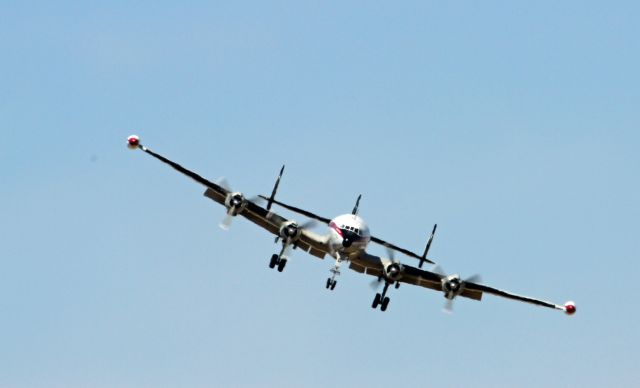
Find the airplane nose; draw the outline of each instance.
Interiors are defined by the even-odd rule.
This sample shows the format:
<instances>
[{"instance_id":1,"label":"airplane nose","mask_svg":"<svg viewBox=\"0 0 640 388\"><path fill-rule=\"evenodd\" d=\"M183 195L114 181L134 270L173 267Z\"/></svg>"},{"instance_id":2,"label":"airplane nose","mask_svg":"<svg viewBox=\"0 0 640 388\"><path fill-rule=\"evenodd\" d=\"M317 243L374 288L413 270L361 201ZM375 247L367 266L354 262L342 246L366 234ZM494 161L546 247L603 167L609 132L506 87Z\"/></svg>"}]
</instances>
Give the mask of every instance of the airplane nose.
<instances>
[{"instance_id":1,"label":"airplane nose","mask_svg":"<svg viewBox=\"0 0 640 388\"><path fill-rule=\"evenodd\" d=\"M343 247L348 248L352 245L352 241L348 238L344 238L346 239L343 239L342 243Z\"/></svg>"}]
</instances>

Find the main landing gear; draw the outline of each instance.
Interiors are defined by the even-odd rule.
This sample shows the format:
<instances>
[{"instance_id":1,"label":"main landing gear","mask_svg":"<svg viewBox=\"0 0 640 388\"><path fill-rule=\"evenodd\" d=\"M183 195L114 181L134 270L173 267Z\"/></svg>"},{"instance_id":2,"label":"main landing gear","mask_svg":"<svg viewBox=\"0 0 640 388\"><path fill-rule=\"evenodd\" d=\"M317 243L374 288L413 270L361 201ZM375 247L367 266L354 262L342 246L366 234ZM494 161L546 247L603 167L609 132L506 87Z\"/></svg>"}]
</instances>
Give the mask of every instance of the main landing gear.
<instances>
[{"instance_id":1,"label":"main landing gear","mask_svg":"<svg viewBox=\"0 0 640 388\"><path fill-rule=\"evenodd\" d=\"M391 283L385 282L384 288L382 293L377 293L374 298L372 305L372 308L375 309L380 305L381 312L382 311L386 311L387 308L390 301L389 297L386 296L387 291L390 284Z\"/></svg>"},{"instance_id":2,"label":"main landing gear","mask_svg":"<svg viewBox=\"0 0 640 388\"><path fill-rule=\"evenodd\" d=\"M273 269L277 266L278 273L283 271L285 267L287 262L287 258L284 255L285 249L287 248L287 244L283 244L282 250L281 250L280 254L273 254L271 257L269 264L269 268Z\"/></svg>"},{"instance_id":3,"label":"main landing gear","mask_svg":"<svg viewBox=\"0 0 640 388\"><path fill-rule=\"evenodd\" d=\"M333 290L335 287L337 283L336 279L328 278L326 284L326 288L330 290Z\"/></svg>"},{"instance_id":4,"label":"main landing gear","mask_svg":"<svg viewBox=\"0 0 640 388\"><path fill-rule=\"evenodd\" d=\"M273 254L270 261L269 266L272 269L277 266L277 268L278 272L282 272L287 262L287 259L283 257L279 257L277 254Z\"/></svg>"}]
</instances>

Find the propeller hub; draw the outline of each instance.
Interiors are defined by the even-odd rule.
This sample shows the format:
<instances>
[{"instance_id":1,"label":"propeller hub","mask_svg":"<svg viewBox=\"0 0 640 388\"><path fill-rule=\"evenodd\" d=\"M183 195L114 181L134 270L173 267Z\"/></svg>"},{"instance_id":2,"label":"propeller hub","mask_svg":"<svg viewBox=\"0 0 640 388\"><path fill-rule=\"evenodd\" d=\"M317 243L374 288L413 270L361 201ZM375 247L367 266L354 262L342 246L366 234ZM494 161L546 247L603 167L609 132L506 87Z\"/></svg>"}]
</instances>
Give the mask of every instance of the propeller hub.
<instances>
[{"instance_id":1,"label":"propeller hub","mask_svg":"<svg viewBox=\"0 0 640 388\"><path fill-rule=\"evenodd\" d=\"M461 283L459 279L457 278L452 278L444 283L446 290L446 291L455 293L458 292L461 287Z\"/></svg>"},{"instance_id":2,"label":"propeller hub","mask_svg":"<svg viewBox=\"0 0 640 388\"><path fill-rule=\"evenodd\" d=\"M285 233L288 237L292 237L296 235L298 230L298 229L297 225L293 224L291 225L290 225L285 229Z\"/></svg>"},{"instance_id":3,"label":"propeller hub","mask_svg":"<svg viewBox=\"0 0 640 388\"><path fill-rule=\"evenodd\" d=\"M238 208L242 205L243 199L241 195L236 195L232 197L231 203L233 207Z\"/></svg>"},{"instance_id":4,"label":"propeller hub","mask_svg":"<svg viewBox=\"0 0 640 388\"><path fill-rule=\"evenodd\" d=\"M344 238L342 242L343 247L347 248L351 247L353 242L348 238Z\"/></svg>"},{"instance_id":5,"label":"propeller hub","mask_svg":"<svg viewBox=\"0 0 640 388\"><path fill-rule=\"evenodd\" d=\"M393 263L389 265L388 265L386 269L386 275L389 279L394 280L398 280L400 277L402 270L402 269L398 263Z\"/></svg>"}]
</instances>

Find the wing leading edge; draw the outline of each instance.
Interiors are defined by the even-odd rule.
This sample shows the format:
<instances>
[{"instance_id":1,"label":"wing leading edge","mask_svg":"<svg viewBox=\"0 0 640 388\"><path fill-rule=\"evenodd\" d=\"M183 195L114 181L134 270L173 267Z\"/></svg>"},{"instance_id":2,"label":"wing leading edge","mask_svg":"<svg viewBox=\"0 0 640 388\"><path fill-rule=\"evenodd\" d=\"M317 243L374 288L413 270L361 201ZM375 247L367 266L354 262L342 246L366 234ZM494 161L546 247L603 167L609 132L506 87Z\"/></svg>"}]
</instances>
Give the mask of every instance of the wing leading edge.
<instances>
[{"instance_id":1,"label":"wing leading edge","mask_svg":"<svg viewBox=\"0 0 640 388\"><path fill-rule=\"evenodd\" d=\"M226 199L230 192L221 186L155 152L143 145L135 138L133 145L130 137L129 142L130 148L138 148L158 160L206 187L206 189L203 195L225 206ZM291 221L248 200L245 209L239 214L276 236L279 236L280 228L285 224ZM304 230L296 244L296 246L312 255L321 259L330 252L325 238L314 233Z\"/></svg>"}]
</instances>

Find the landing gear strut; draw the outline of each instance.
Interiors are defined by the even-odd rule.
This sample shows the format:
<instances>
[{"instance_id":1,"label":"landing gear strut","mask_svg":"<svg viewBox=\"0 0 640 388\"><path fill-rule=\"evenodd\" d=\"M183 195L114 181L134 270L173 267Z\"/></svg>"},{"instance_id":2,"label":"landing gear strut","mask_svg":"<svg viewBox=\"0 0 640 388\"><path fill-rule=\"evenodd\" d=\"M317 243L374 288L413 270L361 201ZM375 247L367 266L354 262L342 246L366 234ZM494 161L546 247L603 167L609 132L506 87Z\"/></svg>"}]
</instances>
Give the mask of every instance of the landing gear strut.
<instances>
[{"instance_id":1,"label":"landing gear strut","mask_svg":"<svg viewBox=\"0 0 640 388\"><path fill-rule=\"evenodd\" d=\"M390 284L391 283L385 282L384 288L382 293L377 293L374 298L372 305L372 308L375 309L380 305L381 312L382 311L386 311L387 308L390 301L389 297L386 296L387 291Z\"/></svg>"},{"instance_id":2,"label":"landing gear strut","mask_svg":"<svg viewBox=\"0 0 640 388\"><path fill-rule=\"evenodd\" d=\"M336 276L340 275L340 266L342 262L342 259L339 254L336 259L336 263L334 267L329 270L332 274L332 275L329 279L328 277L326 284L326 288L333 291L337 283Z\"/></svg>"}]
</instances>

